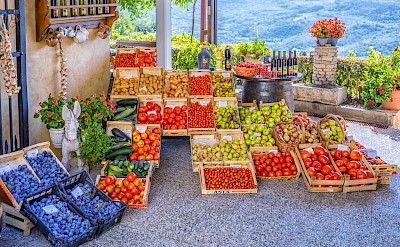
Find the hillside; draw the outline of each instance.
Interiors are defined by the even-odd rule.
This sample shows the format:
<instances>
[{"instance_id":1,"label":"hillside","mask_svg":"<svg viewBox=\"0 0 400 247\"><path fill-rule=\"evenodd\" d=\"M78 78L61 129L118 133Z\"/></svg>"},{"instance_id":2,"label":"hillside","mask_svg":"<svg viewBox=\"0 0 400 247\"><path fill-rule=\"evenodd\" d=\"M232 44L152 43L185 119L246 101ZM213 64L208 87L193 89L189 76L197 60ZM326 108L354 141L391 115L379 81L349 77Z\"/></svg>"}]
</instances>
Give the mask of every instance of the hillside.
<instances>
[{"instance_id":1,"label":"hillside","mask_svg":"<svg viewBox=\"0 0 400 247\"><path fill-rule=\"evenodd\" d=\"M392 49L400 43L400 0L378 0L374 1L360 0L343 0L339 1L331 0L318 1L314 0L282 0L278 1L264 0L218 0L218 43L231 43L251 40L257 35L268 42L268 46L272 49L284 49L297 48L304 51L310 51L316 40L309 35L308 30L312 23L319 19L328 18L337 16L347 24L347 31L344 37L339 40L339 55L347 55L349 50L353 50L360 56L366 56L368 52L368 47L372 46L385 54L390 53ZM174 32L191 32L191 12L178 8L172 8L172 24ZM200 5L199 0L196 12L197 17L195 31L195 35L199 37Z\"/></svg>"}]
</instances>

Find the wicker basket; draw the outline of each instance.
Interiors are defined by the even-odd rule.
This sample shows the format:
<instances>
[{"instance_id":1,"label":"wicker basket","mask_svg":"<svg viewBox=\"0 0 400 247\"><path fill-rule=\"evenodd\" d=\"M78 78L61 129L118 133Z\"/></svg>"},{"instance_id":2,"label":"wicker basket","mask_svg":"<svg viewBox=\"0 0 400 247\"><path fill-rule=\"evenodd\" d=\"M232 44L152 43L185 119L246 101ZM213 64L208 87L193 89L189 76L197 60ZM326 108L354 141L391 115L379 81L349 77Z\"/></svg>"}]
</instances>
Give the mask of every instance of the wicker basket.
<instances>
[{"instance_id":1,"label":"wicker basket","mask_svg":"<svg viewBox=\"0 0 400 247\"><path fill-rule=\"evenodd\" d=\"M346 127L346 121L343 117L339 115L335 115L339 120L340 123L343 129L345 137L346 136L348 135L347 125Z\"/></svg>"},{"instance_id":2,"label":"wicker basket","mask_svg":"<svg viewBox=\"0 0 400 247\"><path fill-rule=\"evenodd\" d=\"M309 143L308 143L305 136L306 128L310 123L314 123L317 132L317 136L318 143L321 143L321 138L317 129L318 126L316 121L313 120L309 118L301 116L302 115L297 115L292 122L297 123L298 120L298 122L304 125L304 130L303 134L304 142L301 144L311 144ZM308 118L309 123L307 124L304 120L307 120Z\"/></svg>"},{"instance_id":3,"label":"wicker basket","mask_svg":"<svg viewBox=\"0 0 400 247\"><path fill-rule=\"evenodd\" d=\"M325 116L325 117L318 121L317 126L318 133L321 139L322 143L323 146L327 147L328 145L335 144L345 144L346 138L346 136L343 125L342 124L339 119L340 118L344 120L340 115L339 118L335 115L331 114L329 114ZM335 125L339 127L341 131L342 135L342 141L340 142L328 139L323 133L320 126L321 126L321 124L331 119L335 121ZM345 121L344 124L345 126Z\"/></svg>"},{"instance_id":4,"label":"wicker basket","mask_svg":"<svg viewBox=\"0 0 400 247\"><path fill-rule=\"evenodd\" d=\"M273 133L276 143L276 144L278 147L279 151L284 152L288 151L295 150L296 147L298 147L298 144L290 144L286 143L283 139L283 137L278 134L277 130L277 126L280 124L292 124L298 126L300 123L301 137L301 141L299 144L303 144L305 141L305 137L304 133L305 131L305 127L303 122L299 117L295 117L292 122L288 122L276 123L273 128ZM298 123L295 123L295 119L299 120Z\"/></svg>"}]
</instances>

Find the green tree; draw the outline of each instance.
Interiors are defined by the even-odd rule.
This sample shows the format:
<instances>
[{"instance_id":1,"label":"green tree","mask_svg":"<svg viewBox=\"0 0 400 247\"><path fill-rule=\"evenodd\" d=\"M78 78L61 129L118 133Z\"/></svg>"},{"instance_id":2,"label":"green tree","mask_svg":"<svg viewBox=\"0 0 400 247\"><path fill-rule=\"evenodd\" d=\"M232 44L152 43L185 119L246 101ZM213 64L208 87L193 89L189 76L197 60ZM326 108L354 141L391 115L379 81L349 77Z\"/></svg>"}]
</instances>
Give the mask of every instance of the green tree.
<instances>
[{"instance_id":1,"label":"green tree","mask_svg":"<svg viewBox=\"0 0 400 247\"><path fill-rule=\"evenodd\" d=\"M137 16L142 16L148 14L150 10L152 10L156 5L156 0L119 0L118 2L122 9L127 9L132 15ZM193 0L173 0L171 1L173 5L177 5L185 9L188 9L187 4L193 2Z\"/></svg>"}]
</instances>

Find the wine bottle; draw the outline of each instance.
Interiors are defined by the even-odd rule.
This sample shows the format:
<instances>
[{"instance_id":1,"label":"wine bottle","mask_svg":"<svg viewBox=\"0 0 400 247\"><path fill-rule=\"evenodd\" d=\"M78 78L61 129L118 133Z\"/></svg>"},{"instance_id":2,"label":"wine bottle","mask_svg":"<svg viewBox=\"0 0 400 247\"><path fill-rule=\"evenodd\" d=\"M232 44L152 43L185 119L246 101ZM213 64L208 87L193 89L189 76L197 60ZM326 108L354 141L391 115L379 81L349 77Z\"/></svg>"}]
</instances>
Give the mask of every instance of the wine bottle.
<instances>
[{"instance_id":1,"label":"wine bottle","mask_svg":"<svg viewBox=\"0 0 400 247\"><path fill-rule=\"evenodd\" d=\"M278 51L278 56L276 60L277 68L277 77L282 77L282 62L281 55L281 51Z\"/></svg>"},{"instance_id":2,"label":"wine bottle","mask_svg":"<svg viewBox=\"0 0 400 247\"><path fill-rule=\"evenodd\" d=\"M78 16L78 8L72 8L71 11L71 16L74 17ZM75 0L71 0L70 3L70 5L77 5L77 1Z\"/></svg>"},{"instance_id":3,"label":"wine bottle","mask_svg":"<svg viewBox=\"0 0 400 247\"><path fill-rule=\"evenodd\" d=\"M294 51L293 64L293 75L296 76L298 75L298 64L296 50Z\"/></svg>"},{"instance_id":4,"label":"wine bottle","mask_svg":"<svg viewBox=\"0 0 400 247\"><path fill-rule=\"evenodd\" d=\"M68 8L63 8L65 9L61 9L61 16L64 17L68 17L68 13L69 14ZM67 0L61 0L60 5L63 6L68 6L67 4Z\"/></svg>"},{"instance_id":5,"label":"wine bottle","mask_svg":"<svg viewBox=\"0 0 400 247\"><path fill-rule=\"evenodd\" d=\"M292 76L293 74L293 52L290 52L289 50L289 56L287 64L288 69L287 72L288 76Z\"/></svg>"},{"instance_id":6,"label":"wine bottle","mask_svg":"<svg viewBox=\"0 0 400 247\"><path fill-rule=\"evenodd\" d=\"M225 51L225 70L231 70L231 52L229 46L226 46Z\"/></svg>"},{"instance_id":7,"label":"wine bottle","mask_svg":"<svg viewBox=\"0 0 400 247\"><path fill-rule=\"evenodd\" d=\"M274 50L273 53L271 64L271 76L272 78L276 78L276 53Z\"/></svg>"},{"instance_id":8,"label":"wine bottle","mask_svg":"<svg viewBox=\"0 0 400 247\"><path fill-rule=\"evenodd\" d=\"M95 15L95 8L93 7L89 7L89 15ZM89 0L89 4L91 5L95 4L94 0Z\"/></svg>"},{"instance_id":9,"label":"wine bottle","mask_svg":"<svg viewBox=\"0 0 400 247\"><path fill-rule=\"evenodd\" d=\"M87 8L80 8L80 16L86 16L87 14ZM86 0L80 0L79 4L82 5L86 5Z\"/></svg>"},{"instance_id":10,"label":"wine bottle","mask_svg":"<svg viewBox=\"0 0 400 247\"><path fill-rule=\"evenodd\" d=\"M286 51L283 51L282 64L282 77L286 77L287 75L287 62Z\"/></svg>"},{"instance_id":11,"label":"wine bottle","mask_svg":"<svg viewBox=\"0 0 400 247\"><path fill-rule=\"evenodd\" d=\"M59 18L59 9L53 9L52 12L52 18ZM51 6L58 6L58 0L52 0L51 2Z\"/></svg>"}]
</instances>

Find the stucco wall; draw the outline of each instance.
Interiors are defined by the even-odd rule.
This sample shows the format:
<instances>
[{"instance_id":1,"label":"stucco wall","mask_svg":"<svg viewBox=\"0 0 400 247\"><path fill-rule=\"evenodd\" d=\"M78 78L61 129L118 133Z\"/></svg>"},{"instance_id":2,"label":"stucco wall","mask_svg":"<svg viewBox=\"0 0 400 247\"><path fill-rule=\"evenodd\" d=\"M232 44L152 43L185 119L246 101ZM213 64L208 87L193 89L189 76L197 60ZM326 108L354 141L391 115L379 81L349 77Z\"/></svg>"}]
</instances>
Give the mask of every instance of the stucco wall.
<instances>
[{"instance_id":1,"label":"stucco wall","mask_svg":"<svg viewBox=\"0 0 400 247\"><path fill-rule=\"evenodd\" d=\"M38 103L47 99L49 93L56 94L59 89L59 83L60 79L59 72L59 60L57 54L58 48L52 48L47 46L44 42L35 42L35 1L25 1L26 16L27 56L27 70L29 109L29 114L30 144L50 140L48 132L43 123L39 120L33 118L33 114L39 108ZM97 30L90 30L90 34L89 41L83 44L75 44L71 38L65 38L63 42L64 53L67 59L68 75L68 97L73 97L77 95L84 97L107 90L109 81L109 62L110 56L108 39L102 40L96 36ZM0 81L2 88L4 82Z\"/></svg>"}]
</instances>

